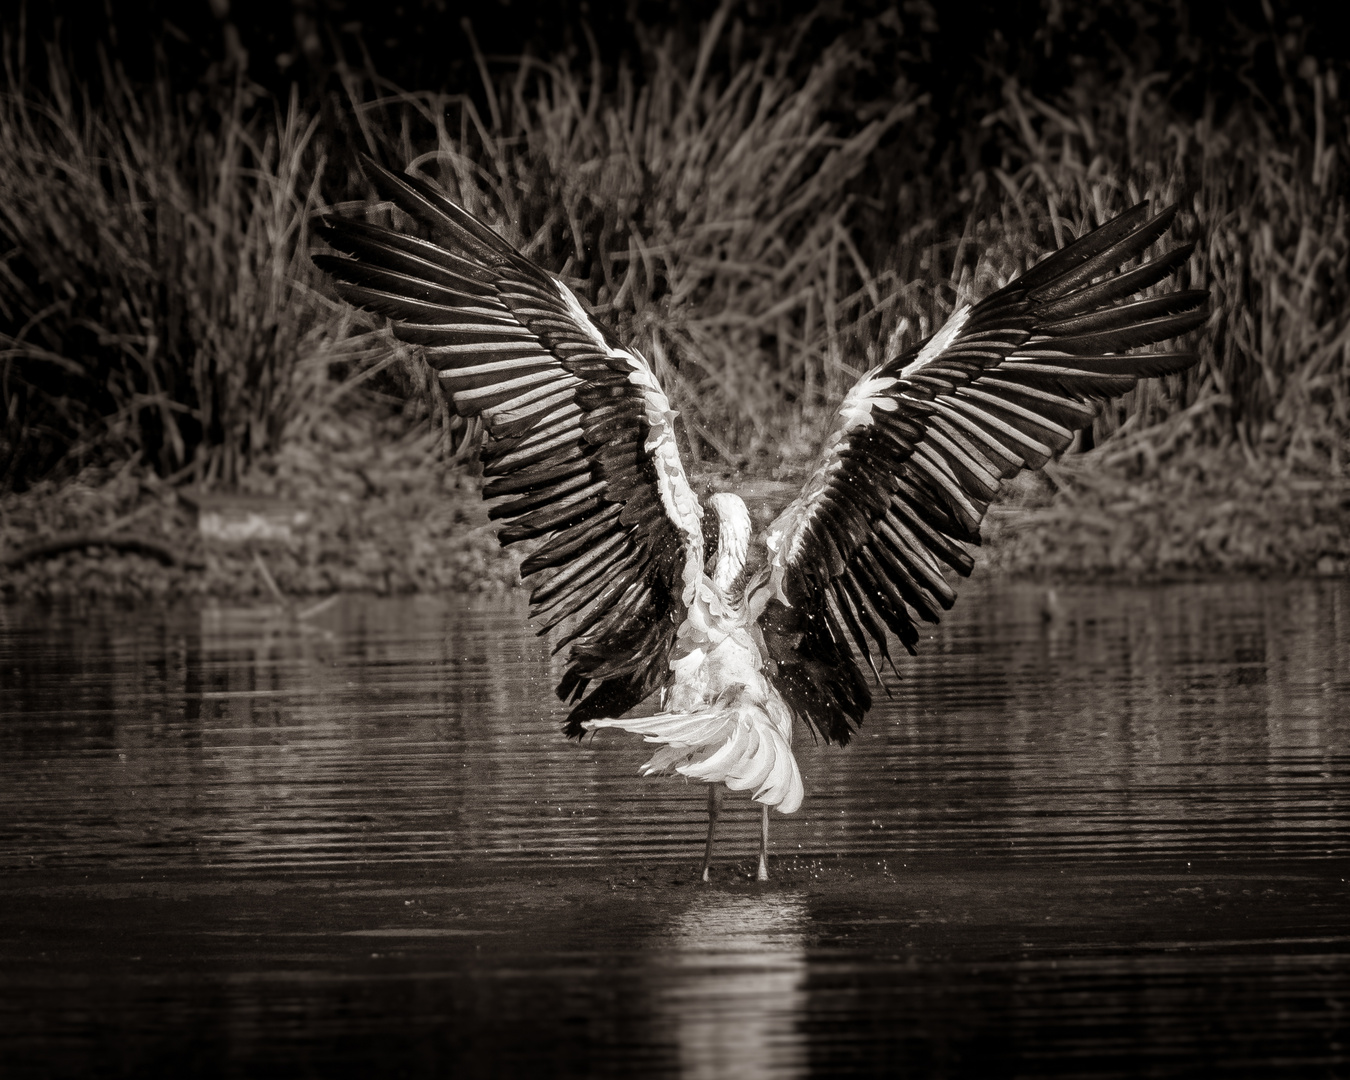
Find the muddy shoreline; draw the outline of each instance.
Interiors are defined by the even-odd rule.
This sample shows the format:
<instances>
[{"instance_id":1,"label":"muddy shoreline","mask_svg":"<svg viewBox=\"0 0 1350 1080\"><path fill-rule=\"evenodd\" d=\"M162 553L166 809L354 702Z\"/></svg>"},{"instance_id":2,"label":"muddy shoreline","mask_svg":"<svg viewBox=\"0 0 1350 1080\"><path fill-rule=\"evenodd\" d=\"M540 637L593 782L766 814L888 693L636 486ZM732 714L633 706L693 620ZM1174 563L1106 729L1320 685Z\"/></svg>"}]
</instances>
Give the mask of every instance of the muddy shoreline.
<instances>
[{"instance_id":1,"label":"muddy shoreline","mask_svg":"<svg viewBox=\"0 0 1350 1080\"><path fill-rule=\"evenodd\" d=\"M422 446L403 444L372 453L358 446L298 448L230 494L169 485L134 463L115 472L91 468L64 484L47 483L0 499L0 598L6 600L118 599L130 601L206 597L301 604L337 593L498 593L518 586L519 551L500 550L472 466L429 462ZM1226 574L1340 576L1350 572L1350 479L1251 460L1235 450L1193 453L1145 470L1099 467L1089 458L1063 459L1044 474L1023 474L1010 485L986 518L976 574L1055 580L1164 580ZM728 482L709 476L699 486L713 491ZM779 501L786 502L794 485L779 482ZM771 499L760 508L766 520L779 508Z\"/></svg>"}]
</instances>

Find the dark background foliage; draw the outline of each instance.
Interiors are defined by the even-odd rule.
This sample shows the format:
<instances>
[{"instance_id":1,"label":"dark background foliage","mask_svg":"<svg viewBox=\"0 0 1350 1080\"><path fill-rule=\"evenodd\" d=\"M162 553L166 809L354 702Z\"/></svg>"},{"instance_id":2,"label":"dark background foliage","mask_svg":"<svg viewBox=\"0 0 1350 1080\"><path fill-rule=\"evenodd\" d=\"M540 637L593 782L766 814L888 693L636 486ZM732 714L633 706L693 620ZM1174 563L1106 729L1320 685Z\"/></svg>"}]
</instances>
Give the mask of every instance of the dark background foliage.
<instances>
[{"instance_id":1,"label":"dark background foliage","mask_svg":"<svg viewBox=\"0 0 1350 1080\"><path fill-rule=\"evenodd\" d=\"M1285 0L1009 0L802 2L798 0L747 0L735 13L751 39L784 33L805 15L815 16L811 36L820 46L843 36L870 55L874 68L856 95L859 102L884 95L899 77L935 95L936 111L956 123L973 109L998 102L1000 81L1013 75L1040 97L1054 97L1092 68L1104 81L1143 71L1171 70L1176 77L1175 92L1186 107L1198 112L1212 93L1223 107L1256 92L1278 107L1290 58L1350 59L1350 41L1340 30L1339 5ZM7 21L13 31L23 25L31 56L58 35L66 41L76 68L93 63L100 44L111 47L134 79L148 83L164 62L180 92L211 78L222 62L246 52L249 78L282 98L293 81L320 94L340 53L352 62L367 54L374 68L397 85L422 89L474 89L478 81L475 56L462 28L468 18L482 51L490 55L582 53L593 39L606 65L635 60L652 33L673 33L692 43L719 5L713 0L667 3L638 0L611 4L574 0L485 0L470 5L431 0L395 3L294 0L289 3L150 0L141 4L108 0L58 0L19 8Z\"/></svg>"},{"instance_id":2,"label":"dark background foliage","mask_svg":"<svg viewBox=\"0 0 1350 1080\"><path fill-rule=\"evenodd\" d=\"M1344 145L1344 107L1335 92L1350 46L1336 28L1335 5L1259 0L1230 4L1202 0L828 1L748 0L742 4L491 0L475 3L302 0L280 3L67 1L18 8L5 25L11 97L41 103L10 127L40 129L63 100L66 138L95 118L109 130L99 147L85 149L105 212L80 195L50 216L99 239L63 261L48 254L41 230L14 223L0 239L13 289L0 295L0 333L17 345L5 367L5 486L21 488L54 468L76 469L101 454L138 452L157 472L233 483L283 442L298 400L325 395L294 386L295 351L317 317L279 295L281 274L239 237L221 239L220 205L237 225L273 232L259 175L289 163L284 197L301 207L365 197L357 153L372 152L394 167L437 144L427 125L460 99L491 127L462 149L512 172L504 182L534 194L513 204L508 230L548 267L565 274L622 330L640 336L647 317L679 289L668 273L649 274L641 297L622 288L625 255L673 223L653 218L655 177L616 210L605 190L568 196L570 162L538 150L548 125L519 57L535 57L553 73L550 85L631 104L657 79L722 87L757 57L787 86L826 70L831 84L811 104L833 144L866 147L841 183L788 222L781 244L799 245L815 221L837 211L857 260L829 289L855 297L880 273L902 283L931 278L929 308L906 301L878 322L843 301L828 329L832 368L817 375L784 342L811 335L811 311L759 329L750 351L759 352L796 424L867 359L838 363L837 323L847 310L859 353L905 318L928 329L998 237L977 235L1012 202L1029 233L1010 242L1013 262L1061 233L1060 212L1080 228L1104 210L1081 184L1075 209L1061 209L1066 178L1096 156L1112 174L1116 189L1183 198L1216 181L1232 190L1194 230L1213 227L1250 198L1232 180L1283 161L1285 171L1318 170L1322 144ZM1227 397L1220 411L1247 441L1274 417L1269 361L1232 363L1218 355L1241 335L1219 326L1209 370L1149 420L1194 403L1206 378ZM1334 207L1344 202L1350 170L1327 166L1316 176L1317 210L1261 207L1256 217L1275 215L1274 254L1312 227L1335 251L1290 273L1312 277L1331 308L1344 308ZM109 254L108 215L146 206L139 279ZM729 460L744 454L751 427L764 442L762 417L730 417L734 438L713 440L708 416L701 436ZM176 262L196 244L210 250L191 264L211 280L178 297ZM246 330L220 354L203 352L206 330L234 320ZM1257 156L1215 167L1214 131L1231 146L1255 140ZM387 369L364 383L385 396L405 396L408 379ZM236 136L229 192L221 180L221 146ZM1185 135L1135 137L1139 121ZM213 289L228 298L197 312L196 298ZM703 400L693 385L674 392L684 406ZM690 293L696 300L719 288L710 277ZM244 314L262 296L271 307L262 318ZM696 349L671 346L675 369ZM118 153L128 159L122 174L105 163ZM555 212L569 198L570 229ZM1233 293L1231 315L1252 299ZM594 154L612 153L593 132Z\"/></svg>"},{"instance_id":3,"label":"dark background foliage","mask_svg":"<svg viewBox=\"0 0 1350 1080\"><path fill-rule=\"evenodd\" d=\"M1278 122L1298 124L1292 77L1308 58L1323 68L1350 60L1350 37L1342 32L1337 3L1288 0L964 0L936 3L929 0L751 0L735 8L736 31L723 42L714 63L734 67L745 43L799 35L794 62L805 70L828 44L843 40L861 58L850 85L839 87L834 119L848 127L884 109L884 102L918 94L930 98L925 164L959 181L986 165L997 150L980 130L980 120L1002 104L1004 85L1011 77L1042 101L1084 93L1165 71L1169 98L1180 114L1193 119L1208 113L1220 122L1233 107L1254 102ZM219 0L124 2L105 0L62 0L23 8L7 30L22 37L39 84L45 43L60 40L75 72L96 72L101 52L111 53L134 83L149 86L162 74L179 94L205 91L243 69L257 87L284 101L295 85L306 103L317 105L335 86L338 63L369 69L400 88L474 94L482 101L484 90L475 45L489 58L570 56L579 65L598 57L610 88L621 63L642 79L642 56L658 37L673 37L691 51L718 5L714 0L594 2L587 0L489 0L470 4L431 0L387 4L366 0L293 0L289 3Z\"/></svg>"}]
</instances>

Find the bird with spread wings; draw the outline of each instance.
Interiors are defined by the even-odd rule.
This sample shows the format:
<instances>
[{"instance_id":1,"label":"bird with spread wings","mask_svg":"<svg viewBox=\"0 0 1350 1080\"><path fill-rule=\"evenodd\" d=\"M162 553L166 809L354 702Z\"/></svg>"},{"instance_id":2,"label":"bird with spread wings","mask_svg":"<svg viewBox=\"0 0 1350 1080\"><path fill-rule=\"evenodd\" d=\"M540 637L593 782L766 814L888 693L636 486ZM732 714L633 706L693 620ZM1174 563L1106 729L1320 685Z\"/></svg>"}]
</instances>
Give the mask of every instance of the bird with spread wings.
<instances>
[{"instance_id":1,"label":"bird with spread wings","mask_svg":"<svg viewBox=\"0 0 1350 1080\"><path fill-rule=\"evenodd\" d=\"M1178 373L1197 362L1192 351L1136 351L1184 335L1206 321L1207 292L1143 293L1183 265L1193 245L1147 254L1172 226L1175 207L1155 214L1139 204L1054 253L982 301L955 311L936 335L866 373L844 397L819 459L801 492L767 528L763 566L748 567L752 522L742 498L723 491L701 506L677 453L674 411L646 359L587 313L573 292L419 176L395 174L370 163L378 191L421 227L427 239L329 213L319 232L336 253L314 256L346 301L387 317L397 337L420 348L461 416L482 418L484 489L503 545L533 542L520 574L531 582L531 614L569 660L557 694L572 706L562 729L571 738L602 728L622 728L659 746L643 774L676 774L709 784L709 823L703 873L707 881L722 788L749 791L763 809L758 877L767 879L768 809L791 813L801 805L804 785L790 746L799 721L828 741L845 744L872 704L859 656L879 679L894 640L914 654L921 621L934 622L956 599L948 572L969 576L983 518L1003 479L1043 465L1094 419L1099 402L1130 390L1139 379ZM632 717L627 712L659 692L660 712Z\"/></svg>"}]
</instances>

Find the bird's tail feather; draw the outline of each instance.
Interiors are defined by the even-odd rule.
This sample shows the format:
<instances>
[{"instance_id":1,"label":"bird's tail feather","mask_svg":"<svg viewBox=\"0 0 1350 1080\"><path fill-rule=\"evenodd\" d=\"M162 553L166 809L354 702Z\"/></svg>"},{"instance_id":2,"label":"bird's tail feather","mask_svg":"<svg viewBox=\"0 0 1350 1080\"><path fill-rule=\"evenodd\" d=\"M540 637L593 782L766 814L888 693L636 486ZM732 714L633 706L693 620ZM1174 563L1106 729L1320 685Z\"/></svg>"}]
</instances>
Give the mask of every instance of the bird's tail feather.
<instances>
[{"instance_id":1,"label":"bird's tail feather","mask_svg":"<svg viewBox=\"0 0 1350 1080\"><path fill-rule=\"evenodd\" d=\"M642 775L677 774L710 783L724 783L730 790L752 790L754 800L788 814L800 808L804 787L790 744L763 703L741 700L729 705L718 705L690 712L663 712L646 716L586 721L586 729L617 728L644 736L644 741L664 744L640 769Z\"/></svg>"}]
</instances>

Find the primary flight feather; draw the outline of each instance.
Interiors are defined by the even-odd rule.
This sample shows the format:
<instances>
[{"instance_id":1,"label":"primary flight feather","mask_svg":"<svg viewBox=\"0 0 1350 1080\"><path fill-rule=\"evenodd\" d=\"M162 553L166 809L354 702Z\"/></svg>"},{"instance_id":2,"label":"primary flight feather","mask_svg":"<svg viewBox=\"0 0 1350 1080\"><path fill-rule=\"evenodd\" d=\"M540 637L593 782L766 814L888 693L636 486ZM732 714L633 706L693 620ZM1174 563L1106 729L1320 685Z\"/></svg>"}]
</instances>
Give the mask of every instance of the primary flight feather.
<instances>
[{"instance_id":1,"label":"primary flight feather","mask_svg":"<svg viewBox=\"0 0 1350 1080\"><path fill-rule=\"evenodd\" d=\"M460 415L480 417L487 434L480 456L501 544L539 541L520 567L541 632L560 630L554 648L570 650L558 695L571 704L565 734L618 726L659 745L643 773L675 773L710 784L705 881L722 787L747 791L764 806L759 875L766 878L767 810L795 811L804 789L791 746L795 721L809 723L827 741L846 743L872 702L857 655L880 677L893 638L912 654L919 638L916 620L934 622L956 599L946 571L969 575L981 521L1002 480L1045 463L1094 418L1099 402L1134 387L1139 378L1178 373L1197 361L1191 351L1133 352L1193 331L1206 320L1207 293L1189 290L1139 298L1186 261L1190 245L1143 258L1171 226L1175 207L1153 216L1142 203L1077 240L974 306L960 308L926 343L866 373L845 397L816 467L798 497L767 528L765 566L747 575L752 523L742 499L728 492L711 496L711 520L688 483L676 446L673 410L647 362L590 316L568 287L533 263L423 179L370 166L379 192L424 229L429 240L330 214L319 231L338 254L314 256L346 300L388 317L397 337L421 347ZM623 715L659 691L662 711L641 718Z\"/></svg>"}]
</instances>

